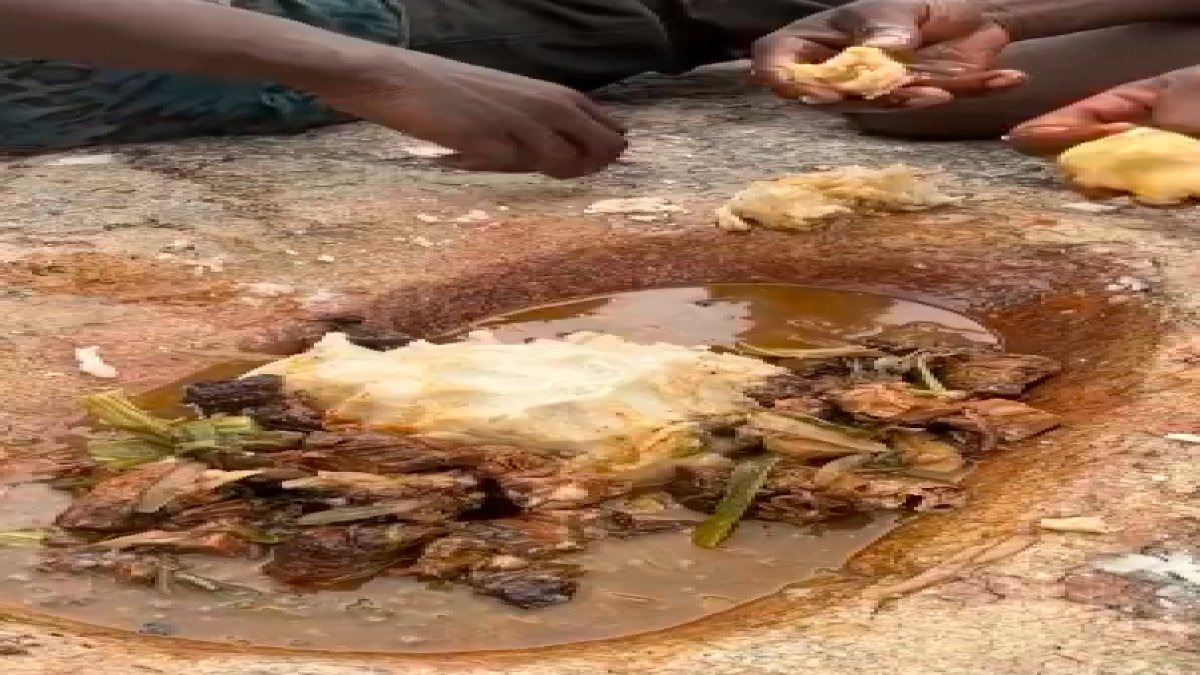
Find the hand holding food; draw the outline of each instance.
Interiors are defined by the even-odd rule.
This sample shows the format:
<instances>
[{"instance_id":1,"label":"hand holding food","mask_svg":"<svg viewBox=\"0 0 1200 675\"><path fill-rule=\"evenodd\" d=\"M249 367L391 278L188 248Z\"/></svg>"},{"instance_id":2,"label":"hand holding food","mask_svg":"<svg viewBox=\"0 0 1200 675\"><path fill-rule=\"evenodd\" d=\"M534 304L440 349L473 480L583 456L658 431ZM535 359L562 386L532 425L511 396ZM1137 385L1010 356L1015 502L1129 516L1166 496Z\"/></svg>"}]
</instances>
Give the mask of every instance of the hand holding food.
<instances>
[{"instance_id":1,"label":"hand holding food","mask_svg":"<svg viewBox=\"0 0 1200 675\"><path fill-rule=\"evenodd\" d=\"M959 0L933 3L923 0L862 0L805 18L759 40L754 47L755 76L782 97L801 99L811 103L840 104L830 110L881 111L937 105L958 97L983 94L1016 86L1024 81L1024 75L1018 71L992 70L997 53L1010 41L1005 29L985 16L981 3ZM797 64L822 64L830 70L867 67L883 86L857 91L858 85L840 86L836 80L817 78L807 67L796 71ZM904 56L908 77L901 82L894 67L874 53L862 51L861 46ZM847 101L854 97L872 100L868 103Z\"/></svg>"}]
</instances>

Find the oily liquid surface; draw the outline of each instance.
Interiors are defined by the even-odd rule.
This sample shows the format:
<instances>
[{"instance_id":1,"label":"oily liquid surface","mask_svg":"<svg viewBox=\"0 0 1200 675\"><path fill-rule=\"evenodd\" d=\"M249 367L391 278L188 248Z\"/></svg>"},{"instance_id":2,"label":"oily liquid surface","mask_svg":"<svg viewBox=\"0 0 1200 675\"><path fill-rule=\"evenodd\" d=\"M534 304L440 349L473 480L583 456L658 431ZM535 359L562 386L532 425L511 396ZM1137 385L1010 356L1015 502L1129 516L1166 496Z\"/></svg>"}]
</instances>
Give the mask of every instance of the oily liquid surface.
<instances>
[{"instance_id":1,"label":"oily liquid surface","mask_svg":"<svg viewBox=\"0 0 1200 675\"><path fill-rule=\"evenodd\" d=\"M35 571L38 548L0 545L0 605L24 606L27 610L120 629L231 643L316 649L430 652L524 648L616 637L677 626L764 596L812 576L818 569L835 568L893 527L891 516L843 521L813 531L780 524L745 522L724 548L713 551L695 548L683 532L592 544L587 552L570 558L588 570L572 603L537 611L518 610L461 589L435 591L412 579L382 577L356 590L298 594L275 589L257 570L261 562L183 555L182 559L194 573L262 591L233 595L180 588L167 597L147 588L124 585L102 576L49 575ZM635 340L730 346L739 341L774 347L823 346L834 340L854 340L889 326L915 321L934 321L986 343L996 340L984 327L962 316L930 306L885 297L782 285L727 284L704 287L660 289L594 298L509 314L479 323L507 343L586 330L610 332ZM0 531L48 525L70 497L37 483L0 484ZM180 396L182 382L143 398L161 411ZM253 364L225 364L203 372L204 377L230 377L251 368Z\"/></svg>"}]
</instances>

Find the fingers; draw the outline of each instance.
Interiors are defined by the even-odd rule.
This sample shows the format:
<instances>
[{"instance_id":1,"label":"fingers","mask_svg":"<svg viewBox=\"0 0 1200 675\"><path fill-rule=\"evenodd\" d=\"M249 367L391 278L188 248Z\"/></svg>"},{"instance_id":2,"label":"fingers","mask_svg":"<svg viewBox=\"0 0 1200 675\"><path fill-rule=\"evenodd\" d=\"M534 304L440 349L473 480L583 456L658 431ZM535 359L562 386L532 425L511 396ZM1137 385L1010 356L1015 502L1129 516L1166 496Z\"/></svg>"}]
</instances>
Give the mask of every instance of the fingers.
<instances>
[{"instance_id":1,"label":"fingers","mask_svg":"<svg viewBox=\"0 0 1200 675\"><path fill-rule=\"evenodd\" d=\"M1031 120L1016 127L1009 133L1007 140L1016 150L1029 154L1042 155L1058 153L1074 145L1125 131L1150 119L1159 92L1150 82L1138 82L1113 89Z\"/></svg>"},{"instance_id":2,"label":"fingers","mask_svg":"<svg viewBox=\"0 0 1200 675\"><path fill-rule=\"evenodd\" d=\"M1027 77L1019 71L988 71L951 77L921 74L912 83L878 99L870 100L842 101L831 104L813 100L801 100L806 103L819 105L822 111L837 113L886 113L932 107L949 103L959 98L987 96L1024 83Z\"/></svg>"},{"instance_id":3,"label":"fingers","mask_svg":"<svg viewBox=\"0 0 1200 675\"><path fill-rule=\"evenodd\" d=\"M557 179L574 178L598 172L618 159L628 145L624 136L612 126L619 126L599 109L573 105L568 101L548 104L536 115L508 115L503 121L493 120L486 135L456 143L458 153L439 160L440 165L457 170L508 173L538 172Z\"/></svg>"},{"instance_id":4,"label":"fingers","mask_svg":"<svg viewBox=\"0 0 1200 675\"><path fill-rule=\"evenodd\" d=\"M914 52L921 44L919 21L921 17L911 4L882 2L864 6L859 9L836 12L830 18L831 26L851 36L853 43L894 52Z\"/></svg>"},{"instance_id":5,"label":"fingers","mask_svg":"<svg viewBox=\"0 0 1200 675\"><path fill-rule=\"evenodd\" d=\"M805 36L790 34L786 30L767 36L755 42L752 48L753 76L756 81L773 89L777 94L786 98L799 98L809 92L793 83L786 67L796 63L818 63L830 59L850 43L846 37L835 32L818 30L806 31Z\"/></svg>"}]
</instances>

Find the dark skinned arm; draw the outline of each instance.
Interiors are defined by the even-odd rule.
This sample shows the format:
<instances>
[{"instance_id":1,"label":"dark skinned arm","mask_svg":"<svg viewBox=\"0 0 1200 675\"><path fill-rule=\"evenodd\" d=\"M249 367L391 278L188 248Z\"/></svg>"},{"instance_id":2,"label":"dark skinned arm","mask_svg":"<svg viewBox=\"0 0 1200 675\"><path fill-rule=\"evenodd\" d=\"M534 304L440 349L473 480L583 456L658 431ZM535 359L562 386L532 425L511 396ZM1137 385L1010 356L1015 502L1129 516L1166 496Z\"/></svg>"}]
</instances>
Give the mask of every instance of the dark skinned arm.
<instances>
[{"instance_id":1,"label":"dark skinned arm","mask_svg":"<svg viewBox=\"0 0 1200 675\"><path fill-rule=\"evenodd\" d=\"M1049 37L1136 23L1200 20L1200 3L1190 0L990 0L987 4L987 13L1008 31L1012 41Z\"/></svg>"},{"instance_id":2,"label":"dark skinned arm","mask_svg":"<svg viewBox=\"0 0 1200 675\"><path fill-rule=\"evenodd\" d=\"M312 93L334 108L458 151L446 164L455 168L484 171L539 172L562 179L596 172L616 160L625 147L623 129L584 95L556 85L353 38L281 18L195 0L0 0L0 56L64 60L100 66L185 73L223 80L273 81Z\"/></svg>"}]
</instances>

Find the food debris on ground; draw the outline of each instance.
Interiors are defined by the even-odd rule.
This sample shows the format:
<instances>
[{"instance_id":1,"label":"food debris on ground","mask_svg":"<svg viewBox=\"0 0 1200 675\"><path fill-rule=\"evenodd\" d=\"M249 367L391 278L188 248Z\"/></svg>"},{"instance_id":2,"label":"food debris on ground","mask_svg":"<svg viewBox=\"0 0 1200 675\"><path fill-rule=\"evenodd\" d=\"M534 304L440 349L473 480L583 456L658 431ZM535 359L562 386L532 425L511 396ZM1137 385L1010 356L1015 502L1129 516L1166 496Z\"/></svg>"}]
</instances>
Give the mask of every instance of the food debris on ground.
<instances>
[{"instance_id":1,"label":"food debris on ground","mask_svg":"<svg viewBox=\"0 0 1200 675\"><path fill-rule=\"evenodd\" d=\"M894 59L886 52L878 48L862 46L851 46L823 63L812 64L794 63L786 67L787 76L796 84L818 86L870 100L880 98L912 82L913 78L907 67Z\"/></svg>"},{"instance_id":2,"label":"food debris on ground","mask_svg":"<svg viewBox=\"0 0 1200 675\"><path fill-rule=\"evenodd\" d=\"M1011 399L1059 368L1043 357L1003 353L991 345L958 340L923 323L891 328L855 344L780 351L745 343L732 353L662 344L642 345L600 333L506 345L483 333L452 345L400 340L396 348L359 346L345 334L331 334L307 352L271 364L238 379L190 383L181 400L195 415L161 418L118 391L84 397L82 405L98 428L86 442L87 457L63 464L59 486L77 493L48 530L0 533L0 544L45 547L41 569L63 573L102 573L145 587L228 593L230 584L195 574L185 566L183 554L262 560L261 573L284 589L354 588L379 575L400 576L438 585L457 585L483 597L530 610L570 601L586 581L587 569L569 559L598 541L654 535L691 536L698 547L719 548L745 518L805 527L874 512L936 512L959 508L968 497L956 480L974 458L1058 426L1058 417Z\"/></svg>"},{"instance_id":3,"label":"food debris on ground","mask_svg":"<svg viewBox=\"0 0 1200 675\"><path fill-rule=\"evenodd\" d=\"M1116 532L1117 528L1112 527L1101 518L1092 516L1076 516L1078 517L1055 518L1043 518L1037 523L1040 529L1057 532L1068 533L1099 534L1110 534Z\"/></svg>"},{"instance_id":4,"label":"food debris on ground","mask_svg":"<svg viewBox=\"0 0 1200 675\"><path fill-rule=\"evenodd\" d=\"M102 379L114 379L118 377L119 373L117 369L103 360L99 353L100 349L97 345L76 349L75 354L79 371L85 374Z\"/></svg>"},{"instance_id":5,"label":"food debris on ground","mask_svg":"<svg viewBox=\"0 0 1200 675\"><path fill-rule=\"evenodd\" d=\"M1137 201L1151 205L1173 205L1200 197L1200 141L1189 136L1155 128L1139 127L1121 133L1075 146L1059 156L1058 163L1071 181L1079 187L1117 191L1131 194Z\"/></svg>"},{"instance_id":6,"label":"food debris on ground","mask_svg":"<svg viewBox=\"0 0 1200 675\"><path fill-rule=\"evenodd\" d=\"M1182 433L1172 433L1170 434L1166 434L1163 439L1191 444L1200 444L1200 435L1196 434Z\"/></svg>"},{"instance_id":7,"label":"food debris on ground","mask_svg":"<svg viewBox=\"0 0 1200 675\"><path fill-rule=\"evenodd\" d=\"M961 199L945 194L933 181L922 177L911 167L898 164L880 169L852 166L786 176L754 183L736 194L715 212L717 226L728 231L747 231L755 227L798 232L809 231L838 219L859 215L921 211L959 203Z\"/></svg>"},{"instance_id":8,"label":"food debris on ground","mask_svg":"<svg viewBox=\"0 0 1200 675\"><path fill-rule=\"evenodd\" d=\"M665 218L673 214L686 212L684 208L663 197L635 197L601 200L593 203L584 209L584 214L595 215L624 215L631 218Z\"/></svg>"}]
</instances>

